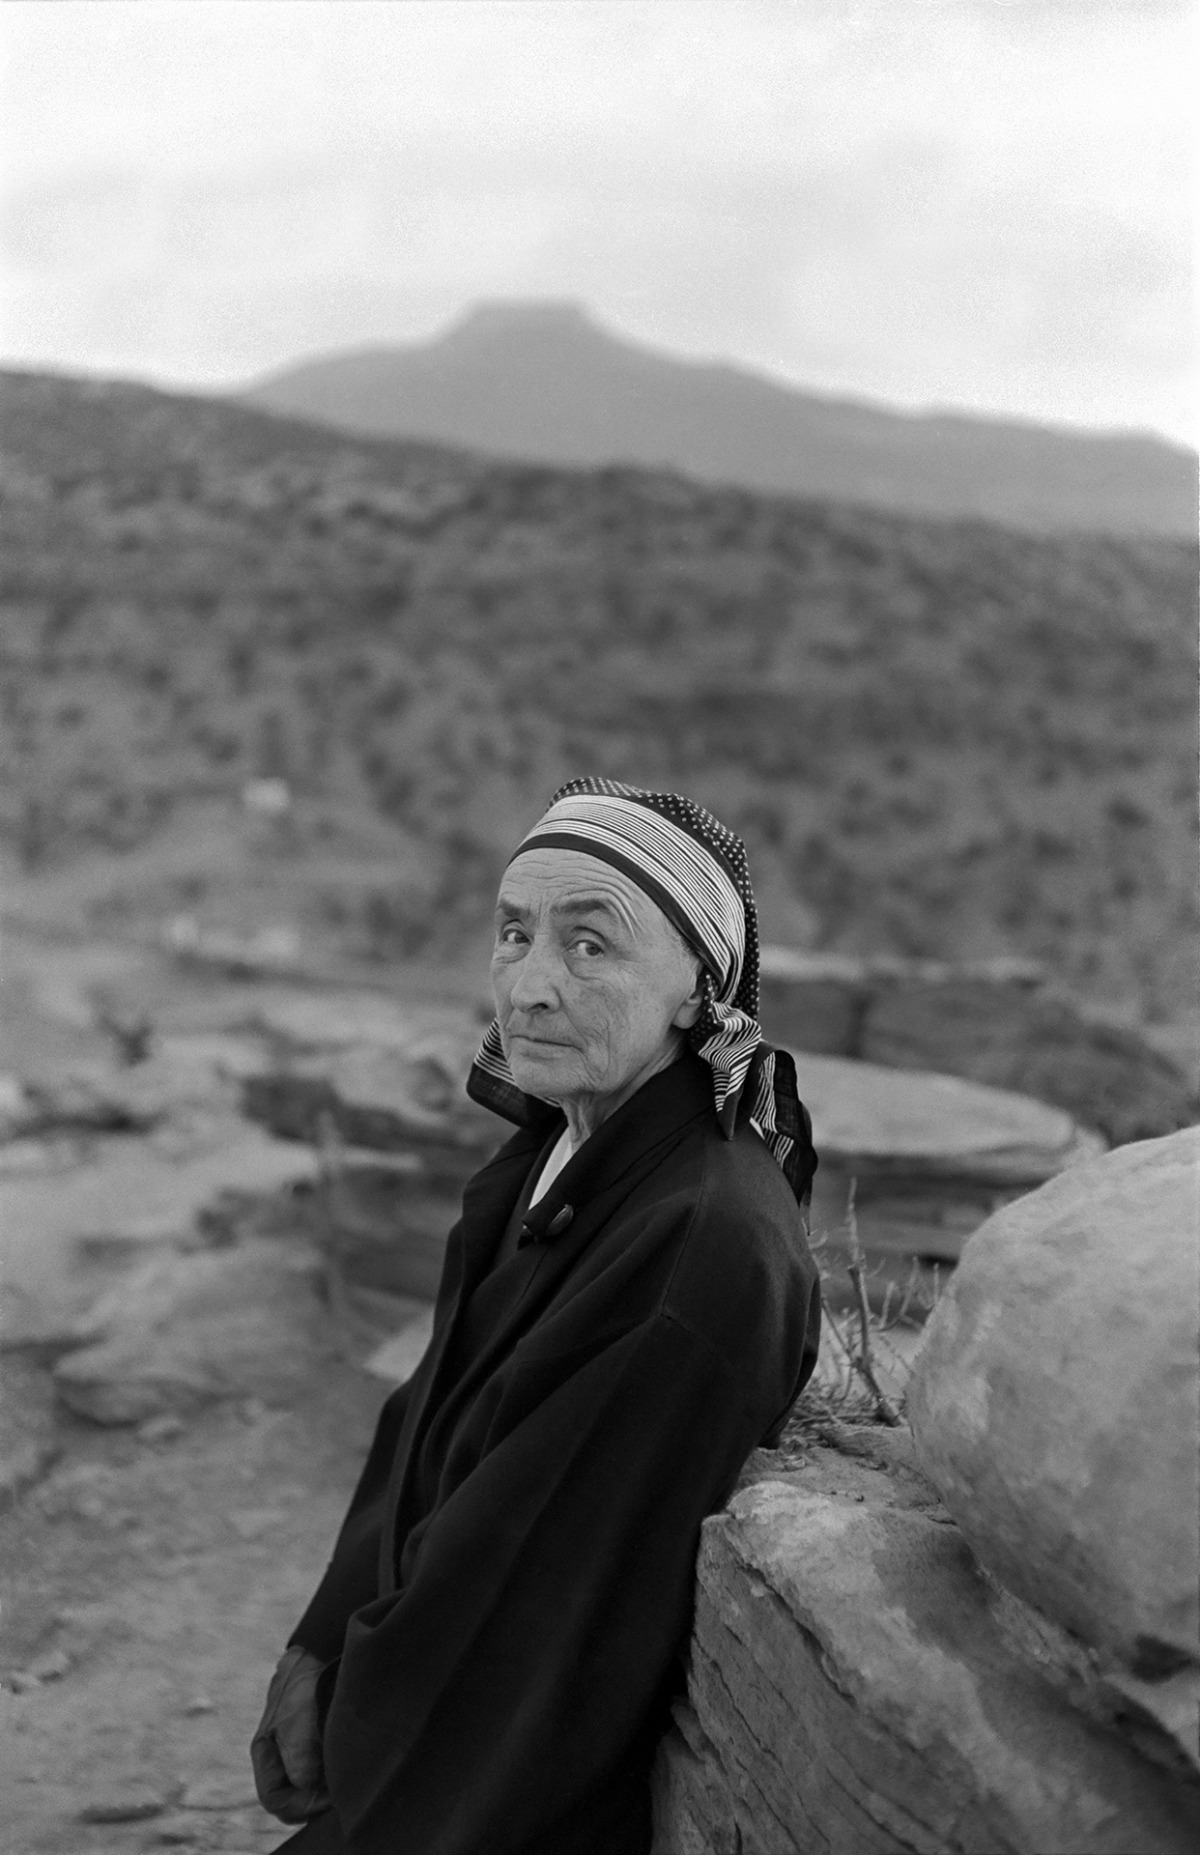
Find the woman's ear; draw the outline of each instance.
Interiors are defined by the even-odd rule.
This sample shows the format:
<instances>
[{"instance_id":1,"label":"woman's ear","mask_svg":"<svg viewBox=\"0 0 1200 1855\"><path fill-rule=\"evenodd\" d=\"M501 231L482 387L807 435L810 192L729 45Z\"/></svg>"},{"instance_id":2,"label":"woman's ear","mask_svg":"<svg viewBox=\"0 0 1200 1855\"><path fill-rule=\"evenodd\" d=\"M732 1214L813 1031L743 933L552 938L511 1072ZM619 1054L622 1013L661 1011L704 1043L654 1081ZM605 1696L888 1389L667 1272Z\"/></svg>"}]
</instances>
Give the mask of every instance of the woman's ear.
<instances>
[{"instance_id":1,"label":"woman's ear","mask_svg":"<svg viewBox=\"0 0 1200 1855\"><path fill-rule=\"evenodd\" d=\"M691 1029L698 1020L703 1003L702 976L702 966L697 961L694 972L694 983L690 993L677 1010L672 1019L672 1026L682 1030Z\"/></svg>"}]
</instances>

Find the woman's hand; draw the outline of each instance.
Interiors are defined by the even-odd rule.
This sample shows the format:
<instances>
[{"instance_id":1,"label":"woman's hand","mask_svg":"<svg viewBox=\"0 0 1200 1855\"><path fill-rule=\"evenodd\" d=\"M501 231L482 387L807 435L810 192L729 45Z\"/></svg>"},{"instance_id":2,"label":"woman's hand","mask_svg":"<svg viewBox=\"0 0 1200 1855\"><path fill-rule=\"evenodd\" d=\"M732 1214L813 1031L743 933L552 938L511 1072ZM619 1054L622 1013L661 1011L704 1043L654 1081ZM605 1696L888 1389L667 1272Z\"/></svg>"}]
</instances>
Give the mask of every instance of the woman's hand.
<instances>
[{"instance_id":1,"label":"woman's hand","mask_svg":"<svg viewBox=\"0 0 1200 1855\"><path fill-rule=\"evenodd\" d=\"M286 1824L301 1823L331 1806L324 1784L322 1747L316 1688L323 1664L305 1648L293 1645L280 1658L269 1687L264 1713L251 1745L251 1756L258 1796L264 1808Z\"/></svg>"}]
</instances>

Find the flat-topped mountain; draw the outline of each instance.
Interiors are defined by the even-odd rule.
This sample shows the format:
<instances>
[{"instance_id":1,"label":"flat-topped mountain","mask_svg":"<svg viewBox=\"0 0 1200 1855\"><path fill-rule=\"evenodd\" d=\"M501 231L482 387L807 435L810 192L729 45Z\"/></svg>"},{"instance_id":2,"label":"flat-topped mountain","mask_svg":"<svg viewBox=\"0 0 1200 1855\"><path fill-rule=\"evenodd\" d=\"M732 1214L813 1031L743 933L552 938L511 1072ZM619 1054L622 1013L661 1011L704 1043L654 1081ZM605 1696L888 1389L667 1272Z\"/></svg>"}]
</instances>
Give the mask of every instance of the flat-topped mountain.
<instances>
[{"instance_id":1,"label":"flat-topped mountain","mask_svg":"<svg viewBox=\"0 0 1200 1855\"><path fill-rule=\"evenodd\" d=\"M567 465L635 464L678 469L703 479L774 492L846 501L936 517L978 516L1040 531L1067 529L1188 536L1196 534L1196 456L1151 435L1100 434L942 412L907 413L862 401L822 396L729 364L685 360L614 335L571 302L483 304L441 336L423 344L358 349L301 362L250 387L246 396L254 405L361 434L431 440L516 459Z\"/></svg>"}]
</instances>

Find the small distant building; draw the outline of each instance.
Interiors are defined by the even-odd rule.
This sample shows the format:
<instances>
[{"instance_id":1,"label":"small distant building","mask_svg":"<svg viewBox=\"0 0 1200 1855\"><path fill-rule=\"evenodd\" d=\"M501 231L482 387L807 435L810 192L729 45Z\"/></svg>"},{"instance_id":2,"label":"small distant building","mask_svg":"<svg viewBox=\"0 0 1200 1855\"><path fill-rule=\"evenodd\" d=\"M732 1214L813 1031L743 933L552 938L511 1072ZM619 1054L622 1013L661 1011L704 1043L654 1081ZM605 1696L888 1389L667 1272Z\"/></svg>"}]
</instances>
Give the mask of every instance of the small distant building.
<instances>
[{"instance_id":1,"label":"small distant building","mask_svg":"<svg viewBox=\"0 0 1200 1855\"><path fill-rule=\"evenodd\" d=\"M243 785L241 797L245 811L258 818L279 819L289 815L292 805L292 795L289 783L285 779L277 777L251 779Z\"/></svg>"},{"instance_id":2,"label":"small distant building","mask_svg":"<svg viewBox=\"0 0 1200 1855\"><path fill-rule=\"evenodd\" d=\"M187 953L195 951L200 945L201 935L199 923L192 914L179 914L166 924L164 935L166 943L173 951Z\"/></svg>"}]
</instances>

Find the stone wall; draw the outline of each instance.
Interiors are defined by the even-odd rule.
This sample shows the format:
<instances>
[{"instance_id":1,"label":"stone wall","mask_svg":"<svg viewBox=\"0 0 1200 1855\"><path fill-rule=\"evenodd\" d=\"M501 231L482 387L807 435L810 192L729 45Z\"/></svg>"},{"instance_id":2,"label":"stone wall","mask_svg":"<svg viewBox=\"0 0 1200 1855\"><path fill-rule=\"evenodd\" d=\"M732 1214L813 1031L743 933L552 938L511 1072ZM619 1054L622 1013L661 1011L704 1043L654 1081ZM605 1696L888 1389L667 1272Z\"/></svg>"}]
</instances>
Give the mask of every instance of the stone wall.
<instances>
[{"instance_id":1,"label":"stone wall","mask_svg":"<svg viewBox=\"0 0 1200 1855\"><path fill-rule=\"evenodd\" d=\"M1195 1082L1136 1029L1100 1019L1025 963L1004 960L964 967L889 959L859 960L767 946L761 950L761 1019L771 1040L796 1050L862 1060L891 1068L949 1074L1034 1097L1063 1109L1114 1144L1161 1135L1192 1123L1198 1116Z\"/></svg>"},{"instance_id":2,"label":"stone wall","mask_svg":"<svg viewBox=\"0 0 1200 1855\"><path fill-rule=\"evenodd\" d=\"M915 1467L907 1434L835 1427L836 1447L812 1443L798 1462L759 1453L728 1511L705 1524L687 1686L656 1766L654 1855L874 1855L907 1850L938 1855L1177 1855L1200 1848L1200 1790L1171 1763L1171 1748L1129 1715L1088 1653L989 1579Z\"/></svg>"}]
</instances>

